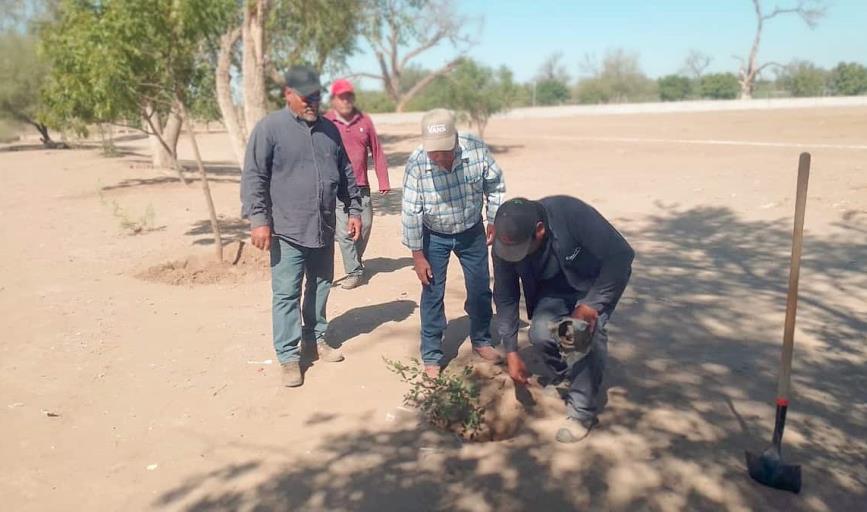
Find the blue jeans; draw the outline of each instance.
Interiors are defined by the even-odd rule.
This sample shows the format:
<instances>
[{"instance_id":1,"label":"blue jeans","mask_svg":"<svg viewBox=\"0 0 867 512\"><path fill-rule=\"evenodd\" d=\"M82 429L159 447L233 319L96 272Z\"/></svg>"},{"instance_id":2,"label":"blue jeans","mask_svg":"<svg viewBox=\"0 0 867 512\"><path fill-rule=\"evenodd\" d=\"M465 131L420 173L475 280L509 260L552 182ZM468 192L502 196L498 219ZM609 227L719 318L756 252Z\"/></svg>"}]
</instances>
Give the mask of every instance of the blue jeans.
<instances>
[{"instance_id":1,"label":"blue jeans","mask_svg":"<svg viewBox=\"0 0 867 512\"><path fill-rule=\"evenodd\" d=\"M300 341L316 341L324 338L327 329L326 306L333 280L334 260L334 243L327 244L326 247L314 249L302 247L274 236L271 245L270 256L272 291L272 306L273 340L277 357L280 363L300 361ZM302 306L302 280L306 277Z\"/></svg>"},{"instance_id":2,"label":"blue jeans","mask_svg":"<svg viewBox=\"0 0 867 512\"><path fill-rule=\"evenodd\" d=\"M447 269L451 253L456 253L463 270L467 296L464 308L470 319L470 337L473 347L491 346L490 326L492 315L492 297L488 259L488 250L482 222L464 232L454 235L439 234L425 230L423 238L423 252L431 267L433 276L430 286L423 286L421 298L421 359L427 365L439 365L443 356L442 347L443 335L447 324L444 307L444 299Z\"/></svg>"},{"instance_id":3,"label":"blue jeans","mask_svg":"<svg viewBox=\"0 0 867 512\"><path fill-rule=\"evenodd\" d=\"M589 353L570 367L562 357L558 344L550 328L552 322L569 315L573 312L582 295L563 296L547 295L543 293L534 310L529 333L531 343L557 381L567 380L570 384L566 399L568 416L576 419L583 420L595 418L599 411L599 394L607 359L608 350L607 346L608 338L606 327L610 311L599 314Z\"/></svg>"}]
</instances>

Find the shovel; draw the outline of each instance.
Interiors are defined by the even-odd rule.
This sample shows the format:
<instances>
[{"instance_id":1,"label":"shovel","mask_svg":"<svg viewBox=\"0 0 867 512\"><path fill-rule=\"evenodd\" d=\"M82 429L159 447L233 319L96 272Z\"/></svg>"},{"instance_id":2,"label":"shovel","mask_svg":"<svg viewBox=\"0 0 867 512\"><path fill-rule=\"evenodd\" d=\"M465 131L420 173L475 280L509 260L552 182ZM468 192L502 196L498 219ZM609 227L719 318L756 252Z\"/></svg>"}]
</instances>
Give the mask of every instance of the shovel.
<instances>
[{"instance_id":1,"label":"shovel","mask_svg":"<svg viewBox=\"0 0 867 512\"><path fill-rule=\"evenodd\" d=\"M785 464L780 450L791 388L791 371L797 302L799 273L807 190L811 157L807 152L800 154L798 175L795 216L785 322L781 363L781 368L778 381L775 424L771 446L760 455L747 451L746 459L749 475L758 482L769 487L799 493L801 486L801 465Z\"/></svg>"}]
</instances>

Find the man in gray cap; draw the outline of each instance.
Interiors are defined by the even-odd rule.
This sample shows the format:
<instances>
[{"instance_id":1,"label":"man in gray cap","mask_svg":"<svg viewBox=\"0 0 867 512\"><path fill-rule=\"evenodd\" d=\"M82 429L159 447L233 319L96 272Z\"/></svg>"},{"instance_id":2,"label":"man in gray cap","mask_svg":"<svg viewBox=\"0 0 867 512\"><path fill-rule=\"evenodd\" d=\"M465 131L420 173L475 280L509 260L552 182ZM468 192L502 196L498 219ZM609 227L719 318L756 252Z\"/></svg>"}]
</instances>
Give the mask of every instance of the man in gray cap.
<instances>
[{"instance_id":1,"label":"man in gray cap","mask_svg":"<svg viewBox=\"0 0 867 512\"><path fill-rule=\"evenodd\" d=\"M509 200L499 209L495 221L495 240L493 248L494 300L497 310L497 332L505 348L509 374L517 384L526 384L529 374L517 350L517 337L522 287L530 322L529 339L549 370L552 385L562 382L569 387L566 391L567 417L557 433L557 440L568 444L585 438L598 421L599 397L607 355L607 323L629 281L634 251L621 234L595 209L578 199L566 196L554 196L535 201L519 198ZM581 332L560 331L563 324L580 326ZM574 350L580 338L584 341L580 355Z\"/></svg>"},{"instance_id":2,"label":"man in gray cap","mask_svg":"<svg viewBox=\"0 0 867 512\"><path fill-rule=\"evenodd\" d=\"M413 152L406 165L403 187L402 214L402 243L412 251L415 272L423 286L421 300L421 354L426 373L432 377L438 376L443 362L442 341L446 325L444 301L447 268L452 251L457 255L463 270L467 296L464 307L470 319L470 337L475 353L486 360L499 363L503 358L491 345L490 325L492 314L488 246L493 240L493 220L506 192L503 175L485 143L473 134L456 132L454 115L446 110L438 109L429 112L422 118L422 145ZM483 223L483 205L487 203L487 233Z\"/></svg>"},{"instance_id":3,"label":"man in gray cap","mask_svg":"<svg viewBox=\"0 0 867 512\"><path fill-rule=\"evenodd\" d=\"M319 116L320 86L318 73L306 66L295 66L286 73L284 92L287 108L270 114L257 123L248 143L241 183L241 195L244 214L250 218L252 244L262 250L270 250L273 301L272 305L273 339L285 386L294 387L303 383L300 361L302 348L326 362L343 361L343 354L326 343L326 305L333 278L336 198L349 215L347 232L356 239L361 232L361 196L338 130L332 122ZM302 282L306 280L302 305Z\"/></svg>"}]
</instances>

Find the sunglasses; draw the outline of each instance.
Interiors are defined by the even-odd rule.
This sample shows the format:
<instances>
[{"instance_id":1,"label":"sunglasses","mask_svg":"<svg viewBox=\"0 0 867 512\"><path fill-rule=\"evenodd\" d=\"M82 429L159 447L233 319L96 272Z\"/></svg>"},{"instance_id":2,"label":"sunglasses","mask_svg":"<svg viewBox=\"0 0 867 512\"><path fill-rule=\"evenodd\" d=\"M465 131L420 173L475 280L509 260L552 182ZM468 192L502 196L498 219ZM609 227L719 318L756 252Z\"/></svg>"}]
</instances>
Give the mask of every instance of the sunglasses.
<instances>
[{"instance_id":1,"label":"sunglasses","mask_svg":"<svg viewBox=\"0 0 867 512\"><path fill-rule=\"evenodd\" d=\"M321 102L321 94L320 90L305 96L298 94L298 95L302 100L305 104L315 104Z\"/></svg>"}]
</instances>

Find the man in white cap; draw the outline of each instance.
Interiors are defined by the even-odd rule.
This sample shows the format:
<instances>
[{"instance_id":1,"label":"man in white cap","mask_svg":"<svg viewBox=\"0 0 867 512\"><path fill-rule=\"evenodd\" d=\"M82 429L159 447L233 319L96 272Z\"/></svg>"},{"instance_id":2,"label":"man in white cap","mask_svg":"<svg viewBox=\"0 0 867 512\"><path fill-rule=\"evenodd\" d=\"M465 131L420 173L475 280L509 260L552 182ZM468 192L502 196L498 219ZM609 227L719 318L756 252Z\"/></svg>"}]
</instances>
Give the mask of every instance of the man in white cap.
<instances>
[{"instance_id":1,"label":"man in white cap","mask_svg":"<svg viewBox=\"0 0 867 512\"><path fill-rule=\"evenodd\" d=\"M402 216L402 243L412 251L415 272L423 286L421 301L421 355L427 375L437 377L443 363L442 340L446 325L444 298L447 269L451 252L456 254L462 266L467 294L465 309L470 318L470 337L475 353L486 360L501 364L503 358L491 345L490 325L492 313L488 247L493 241L493 223L498 207L503 201L505 185L502 173L485 143L473 134L456 132L454 115L450 111L438 109L429 112L422 118L422 145L413 152L406 165L403 187ZM486 203L488 228L483 227L483 207Z\"/></svg>"}]
</instances>

